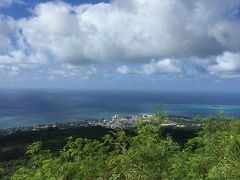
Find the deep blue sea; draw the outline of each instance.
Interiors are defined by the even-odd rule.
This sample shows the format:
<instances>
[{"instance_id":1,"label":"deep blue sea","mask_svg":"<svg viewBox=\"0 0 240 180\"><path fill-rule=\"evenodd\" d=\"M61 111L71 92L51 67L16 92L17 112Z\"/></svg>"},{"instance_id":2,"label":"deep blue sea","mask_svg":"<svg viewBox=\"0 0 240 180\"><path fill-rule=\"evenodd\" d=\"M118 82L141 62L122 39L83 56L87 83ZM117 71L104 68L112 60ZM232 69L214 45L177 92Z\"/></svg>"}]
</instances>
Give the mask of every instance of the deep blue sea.
<instances>
[{"instance_id":1,"label":"deep blue sea","mask_svg":"<svg viewBox=\"0 0 240 180\"><path fill-rule=\"evenodd\" d=\"M240 117L240 92L230 93L210 92L212 93L188 92L144 91L82 91L44 90L40 91L34 90L0 90L0 128L4 128L24 126L29 126L39 124L45 124L57 122L69 122L82 120L97 119L110 117L115 114L124 115L131 115L161 111L175 115L188 116L192 117L198 115L205 116L209 115L216 116L218 112L223 112L226 116L235 117Z\"/></svg>"}]
</instances>

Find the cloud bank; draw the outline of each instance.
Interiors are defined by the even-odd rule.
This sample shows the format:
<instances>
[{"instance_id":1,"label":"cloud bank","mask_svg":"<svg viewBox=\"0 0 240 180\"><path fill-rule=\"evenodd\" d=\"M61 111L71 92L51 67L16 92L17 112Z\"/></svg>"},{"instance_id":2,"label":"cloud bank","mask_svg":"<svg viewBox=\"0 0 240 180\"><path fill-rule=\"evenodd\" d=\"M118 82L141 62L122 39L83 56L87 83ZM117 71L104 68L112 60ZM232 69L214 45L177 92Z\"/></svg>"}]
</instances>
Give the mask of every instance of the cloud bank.
<instances>
[{"instance_id":1,"label":"cloud bank","mask_svg":"<svg viewBox=\"0 0 240 180\"><path fill-rule=\"evenodd\" d=\"M32 16L24 18L16 21L10 17L1 16L0 21L0 64L11 64L5 62L10 62L16 67L20 69L37 67L46 63L67 64L80 67L90 64L107 63L138 64L142 64L142 68L138 72L145 74L191 74L203 72L215 76L236 77L239 75L240 37L240 1L236 0L160 0L114 0L109 3L87 4L75 6L60 1L41 3L32 9ZM124 74L133 73L126 64L118 68L117 72ZM186 66L185 60L198 59L197 63L192 62L192 65ZM9 4L15 1L5 1L2 3ZM187 66L190 70L185 70Z\"/></svg>"}]
</instances>

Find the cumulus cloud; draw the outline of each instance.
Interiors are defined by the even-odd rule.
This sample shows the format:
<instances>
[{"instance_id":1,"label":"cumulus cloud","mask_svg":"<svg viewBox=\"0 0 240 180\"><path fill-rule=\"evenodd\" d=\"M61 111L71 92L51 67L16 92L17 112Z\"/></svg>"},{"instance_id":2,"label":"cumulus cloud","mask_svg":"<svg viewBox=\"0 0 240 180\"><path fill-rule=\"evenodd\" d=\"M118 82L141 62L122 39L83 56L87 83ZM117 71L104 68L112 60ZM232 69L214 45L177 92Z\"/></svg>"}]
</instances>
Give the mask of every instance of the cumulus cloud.
<instances>
[{"instance_id":1,"label":"cumulus cloud","mask_svg":"<svg viewBox=\"0 0 240 180\"><path fill-rule=\"evenodd\" d=\"M155 57L187 57L196 56L203 57L220 54L224 51L235 51L239 49L240 45L240 41L235 38L240 30L240 23L231 19L233 15L231 9L240 4L240 2L235 0L199 0L193 1L187 0L150 0L152 1L144 0L114 0L109 3L89 4L74 6L61 2L51 2L39 4L33 11L33 17L22 19L18 26L22 29L22 34L25 38L28 44L33 48L50 53L58 60L74 64L115 61L119 60L126 61L133 61L148 60Z\"/></svg>"},{"instance_id":2,"label":"cumulus cloud","mask_svg":"<svg viewBox=\"0 0 240 180\"><path fill-rule=\"evenodd\" d=\"M50 77L51 79L55 79L60 77L61 78L67 78L72 77L72 78L81 76L82 77L86 78L92 75L96 74L96 68L93 66L85 67L87 66L75 66L68 64L62 64L61 66L49 72Z\"/></svg>"},{"instance_id":3,"label":"cumulus cloud","mask_svg":"<svg viewBox=\"0 0 240 180\"><path fill-rule=\"evenodd\" d=\"M16 28L14 19L10 18L11 17L6 17L2 15L0 15L0 54L7 50L10 50L12 47L12 43L10 37L13 33L15 26Z\"/></svg>"},{"instance_id":4,"label":"cumulus cloud","mask_svg":"<svg viewBox=\"0 0 240 180\"><path fill-rule=\"evenodd\" d=\"M39 51L35 51L30 47L28 47L26 43L23 42L24 37L18 35L18 32L17 23L13 18L2 15L0 15L0 70L2 75L18 75L27 70L36 68L44 64L48 61L45 55Z\"/></svg>"},{"instance_id":5,"label":"cumulus cloud","mask_svg":"<svg viewBox=\"0 0 240 180\"><path fill-rule=\"evenodd\" d=\"M128 65L123 65L117 68L117 72L121 74L144 74L148 75L157 74L179 74L183 73L183 62L175 59L167 59L157 60L153 59L150 63L146 63L139 67L134 69L127 66Z\"/></svg>"},{"instance_id":6,"label":"cumulus cloud","mask_svg":"<svg viewBox=\"0 0 240 180\"><path fill-rule=\"evenodd\" d=\"M240 15L239 13L240 1L236 0L151 0L113 0L107 3L72 5L59 1L54 1L45 3L41 3L32 9L32 15L28 17L16 21L11 18L0 18L0 65L7 61L9 67L12 62L14 67L21 69L28 68L34 68L46 63L54 61L63 65L59 68L53 70L53 74L65 76L72 76L80 71L92 74L93 71L88 64L115 62L126 63L143 63L143 66L137 72L124 65L117 69L117 73L127 74L132 73L155 74L178 74L182 73L192 75L196 75L199 73L208 73L216 75L222 73L231 74L238 73L238 64L239 60L232 54L238 54L240 50ZM200 59L200 62L195 62L187 67L183 61L194 58ZM0 4L9 5L13 3L19 3L22 1L16 0L3 0ZM82 69L83 64L89 68L89 72ZM229 67L223 71L223 66ZM224 60L227 55L228 61Z\"/></svg>"},{"instance_id":7,"label":"cumulus cloud","mask_svg":"<svg viewBox=\"0 0 240 180\"><path fill-rule=\"evenodd\" d=\"M238 53L225 52L225 53L221 55L216 57L215 62L215 64L210 65L208 68L210 74L218 75L227 78L235 77L239 77L240 75L240 54Z\"/></svg>"},{"instance_id":8,"label":"cumulus cloud","mask_svg":"<svg viewBox=\"0 0 240 180\"><path fill-rule=\"evenodd\" d=\"M48 59L45 53L41 53L41 51L35 50L25 42L24 38L19 32L17 21L10 17L2 15L0 15L0 70L0 74L5 75L18 75L26 71L27 70L35 69L48 62Z\"/></svg>"},{"instance_id":9,"label":"cumulus cloud","mask_svg":"<svg viewBox=\"0 0 240 180\"><path fill-rule=\"evenodd\" d=\"M132 72L132 71L127 65L123 65L117 68L117 72L121 74L128 74Z\"/></svg>"},{"instance_id":10,"label":"cumulus cloud","mask_svg":"<svg viewBox=\"0 0 240 180\"><path fill-rule=\"evenodd\" d=\"M153 60L151 63L143 65L142 70L143 73L146 74L180 74L182 71L182 69L180 61L175 60L171 59L162 59L164 60L157 61Z\"/></svg>"},{"instance_id":11,"label":"cumulus cloud","mask_svg":"<svg viewBox=\"0 0 240 180\"><path fill-rule=\"evenodd\" d=\"M21 51L12 51L10 54L6 55L0 55L0 68L1 74L18 75L23 72L27 70L35 69L41 66L46 63L47 59L41 54L38 53L29 55L29 56L24 53Z\"/></svg>"}]
</instances>

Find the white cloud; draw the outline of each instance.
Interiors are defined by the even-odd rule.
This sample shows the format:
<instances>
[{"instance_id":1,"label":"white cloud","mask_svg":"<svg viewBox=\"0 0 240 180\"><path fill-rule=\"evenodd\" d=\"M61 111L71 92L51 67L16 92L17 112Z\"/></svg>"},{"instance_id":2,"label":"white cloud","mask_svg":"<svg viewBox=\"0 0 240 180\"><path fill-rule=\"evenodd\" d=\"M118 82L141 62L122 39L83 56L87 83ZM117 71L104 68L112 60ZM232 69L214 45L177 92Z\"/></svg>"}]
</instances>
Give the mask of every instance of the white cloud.
<instances>
[{"instance_id":1,"label":"white cloud","mask_svg":"<svg viewBox=\"0 0 240 180\"><path fill-rule=\"evenodd\" d=\"M72 76L84 74L94 74L94 68L87 64L106 63L110 62L133 63L144 63L141 69L137 71L130 68L124 65L116 69L118 73L127 74L132 73L155 74L180 74L197 75L202 72L216 75L225 74L225 76L233 76L239 73L239 58L234 57L240 50L240 27L239 14L240 0L160 0L113 0L109 3L89 4L75 6L59 1L55 1L38 4L32 11L32 16L16 21L12 18L0 16L0 66L4 69L20 72L21 70L38 68L46 63L50 63L62 64L62 66L52 71L52 75L67 76ZM187 68L182 60L190 59L193 57L198 58L200 62L195 62ZM14 3L20 3L23 1L3 0L0 3L7 5ZM85 63L86 68L82 68Z\"/></svg>"},{"instance_id":2,"label":"white cloud","mask_svg":"<svg viewBox=\"0 0 240 180\"><path fill-rule=\"evenodd\" d=\"M210 74L217 75L223 77L239 77L240 75L240 55L239 53L235 53L225 52L225 53L221 55L216 57L215 64L210 65L208 68Z\"/></svg>"},{"instance_id":3,"label":"white cloud","mask_svg":"<svg viewBox=\"0 0 240 180\"><path fill-rule=\"evenodd\" d=\"M117 68L117 72L121 74L127 74L131 73L131 72L130 68L126 65L123 65Z\"/></svg>"},{"instance_id":4,"label":"white cloud","mask_svg":"<svg viewBox=\"0 0 240 180\"><path fill-rule=\"evenodd\" d=\"M5 15L0 15L0 70L0 74L5 75L18 75L22 73L27 70L35 69L41 66L46 63L47 63L48 59L45 53L39 52L41 51L36 51L26 43L23 36L18 33L19 30L17 25L17 21L10 17L4 16Z\"/></svg>"},{"instance_id":5,"label":"white cloud","mask_svg":"<svg viewBox=\"0 0 240 180\"><path fill-rule=\"evenodd\" d=\"M20 74L21 72L20 68L17 66L10 65L0 64L0 73L1 75L10 76L8 75L13 76L15 76Z\"/></svg>"},{"instance_id":6,"label":"white cloud","mask_svg":"<svg viewBox=\"0 0 240 180\"><path fill-rule=\"evenodd\" d=\"M18 75L23 72L27 70L35 69L41 66L47 62L46 57L45 57L41 54L37 53L29 55L27 55L23 52L19 50L20 51L11 51L11 53L7 55L0 55L0 68L1 74Z\"/></svg>"},{"instance_id":7,"label":"white cloud","mask_svg":"<svg viewBox=\"0 0 240 180\"><path fill-rule=\"evenodd\" d=\"M71 78L78 77L86 78L92 75L96 74L96 68L93 66L85 67L87 66L75 66L67 64L64 64L51 71L49 73L51 79L62 78L66 78L73 77Z\"/></svg>"},{"instance_id":8,"label":"white cloud","mask_svg":"<svg viewBox=\"0 0 240 180\"><path fill-rule=\"evenodd\" d=\"M76 64L98 62L104 62L121 60L124 61L135 61L148 60L155 57L189 57L194 56L205 57L218 54L224 51L234 51L238 50L240 46L240 42L234 38L239 30L239 21L229 22L225 20L233 16L230 10L236 5L240 5L240 2L236 0L199 0L193 1L187 0L130 0L126 1L114 0L110 3L104 3L73 6L60 2L51 2L40 4L33 10L34 15L21 21L19 25L27 42L32 48L50 53L58 60ZM228 36L223 38L224 33Z\"/></svg>"},{"instance_id":9,"label":"white cloud","mask_svg":"<svg viewBox=\"0 0 240 180\"><path fill-rule=\"evenodd\" d=\"M143 65L142 70L143 73L146 74L178 74L182 73L182 70L181 63L179 63L179 61L171 59L165 59L157 61L153 60L151 63Z\"/></svg>"},{"instance_id":10,"label":"white cloud","mask_svg":"<svg viewBox=\"0 0 240 180\"><path fill-rule=\"evenodd\" d=\"M157 61L153 59L150 63L143 64L140 68L134 69L131 68L126 65L123 65L117 68L117 72L121 74L144 74L148 75L157 74L179 74L183 73L183 64L181 61L173 59L167 59L157 60Z\"/></svg>"},{"instance_id":11,"label":"white cloud","mask_svg":"<svg viewBox=\"0 0 240 180\"><path fill-rule=\"evenodd\" d=\"M12 18L8 17L7 17L0 15L0 53L7 50L11 50L12 46L12 43L10 37L14 31L15 26L15 22Z\"/></svg>"}]
</instances>

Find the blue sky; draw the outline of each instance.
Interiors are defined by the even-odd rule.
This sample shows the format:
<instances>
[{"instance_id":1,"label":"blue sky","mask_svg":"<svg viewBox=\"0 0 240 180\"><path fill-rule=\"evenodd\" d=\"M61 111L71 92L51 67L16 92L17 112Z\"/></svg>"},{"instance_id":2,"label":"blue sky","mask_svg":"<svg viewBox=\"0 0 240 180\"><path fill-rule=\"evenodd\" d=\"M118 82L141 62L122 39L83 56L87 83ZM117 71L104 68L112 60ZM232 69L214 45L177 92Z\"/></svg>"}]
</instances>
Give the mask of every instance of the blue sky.
<instances>
[{"instance_id":1,"label":"blue sky","mask_svg":"<svg viewBox=\"0 0 240 180\"><path fill-rule=\"evenodd\" d=\"M240 91L240 1L236 0L161 0L118 0L106 1L94 0L90 1L86 0L79 1L75 0L56 1L42 0L0 0L0 88L57 88L80 89L125 89L140 90L149 89L153 90L196 91Z\"/></svg>"}]
</instances>

